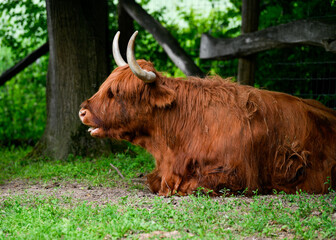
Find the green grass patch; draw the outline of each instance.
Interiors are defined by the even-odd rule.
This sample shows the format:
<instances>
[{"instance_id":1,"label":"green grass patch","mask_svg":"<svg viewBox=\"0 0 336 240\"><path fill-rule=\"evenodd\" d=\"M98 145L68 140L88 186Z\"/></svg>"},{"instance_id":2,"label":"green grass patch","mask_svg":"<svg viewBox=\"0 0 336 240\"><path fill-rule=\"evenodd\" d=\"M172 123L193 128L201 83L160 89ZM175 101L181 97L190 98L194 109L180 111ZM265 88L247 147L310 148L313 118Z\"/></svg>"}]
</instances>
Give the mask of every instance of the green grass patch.
<instances>
[{"instance_id":1,"label":"green grass patch","mask_svg":"<svg viewBox=\"0 0 336 240\"><path fill-rule=\"evenodd\" d=\"M138 147L133 147L132 151L136 151L136 156L132 157L128 154L113 154L108 157L90 158L85 158L69 156L67 160L60 160L50 161L43 159L26 160L24 156L31 150L31 146L27 148L6 148L0 149L0 183L6 180L19 179L34 181L42 181L46 182L51 181L72 181L83 182L95 186L103 185L104 186L111 186L115 181L113 180L120 180L121 178L111 166L111 164L119 169L126 181L141 175L149 173L154 167L154 160L152 156L144 150Z\"/></svg>"},{"instance_id":2,"label":"green grass patch","mask_svg":"<svg viewBox=\"0 0 336 240\"><path fill-rule=\"evenodd\" d=\"M336 237L335 213L336 195L313 196L304 194L291 196L281 195L270 198L264 196L247 199L234 197L213 199L206 196L197 197L193 196L181 198L171 198L167 199L155 196L139 198L126 196L120 198L118 203L103 205L97 205L86 202L76 202L74 199L26 195L4 199L0 205L0 239L101 239L130 238L139 239L143 233L168 232L177 232L173 238L192 239L205 239L242 238L250 236L259 237L277 237L303 239L317 238L322 239L331 239ZM159 238L154 234L152 238Z\"/></svg>"}]
</instances>

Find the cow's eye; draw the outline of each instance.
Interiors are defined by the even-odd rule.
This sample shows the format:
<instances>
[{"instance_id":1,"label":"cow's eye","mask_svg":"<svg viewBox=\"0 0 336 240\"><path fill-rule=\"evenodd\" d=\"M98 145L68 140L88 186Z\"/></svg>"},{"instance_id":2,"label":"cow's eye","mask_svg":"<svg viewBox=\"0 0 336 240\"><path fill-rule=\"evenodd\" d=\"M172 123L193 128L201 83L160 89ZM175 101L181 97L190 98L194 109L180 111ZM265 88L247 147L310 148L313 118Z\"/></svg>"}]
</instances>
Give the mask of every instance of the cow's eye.
<instances>
[{"instance_id":1,"label":"cow's eye","mask_svg":"<svg viewBox=\"0 0 336 240\"><path fill-rule=\"evenodd\" d=\"M111 90L112 89L108 89L107 94L108 98L113 98L114 96Z\"/></svg>"}]
</instances>

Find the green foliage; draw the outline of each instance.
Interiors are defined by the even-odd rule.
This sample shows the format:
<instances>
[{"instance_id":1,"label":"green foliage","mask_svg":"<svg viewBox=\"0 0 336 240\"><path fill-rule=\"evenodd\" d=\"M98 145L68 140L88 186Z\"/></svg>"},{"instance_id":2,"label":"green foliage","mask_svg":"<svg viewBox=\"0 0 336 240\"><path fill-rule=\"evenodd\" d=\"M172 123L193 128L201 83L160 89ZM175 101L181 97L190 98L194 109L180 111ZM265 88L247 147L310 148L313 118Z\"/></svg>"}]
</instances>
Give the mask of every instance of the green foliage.
<instances>
[{"instance_id":1,"label":"green foliage","mask_svg":"<svg viewBox=\"0 0 336 240\"><path fill-rule=\"evenodd\" d=\"M336 9L330 6L327 1L313 0L309 1L301 0L290 1L282 0L281 1L275 0L263 0L261 6L259 29L261 29L279 24L301 19L310 18L323 18L334 15Z\"/></svg>"},{"instance_id":2,"label":"green foliage","mask_svg":"<svg viewBox=\"0 0 336 240\"><path fill-rule=\"evenodd\" d=\"M47 22L45 5L45 1L39 0L38 1L30 0L15 1L9 0L4 0L0 2L0 19L2 23L0 30L0 38L1 48L5 46L11 49L15 61L20 60L37 47L45 42L47 38Z\"/></svg>"},{"instance_id":3,"label":"green foliage","mask_svg":"<svg viewBox=\"0 0 336 240\"><path fill-rule=\"evenodd\" d=\"M289 93L304 98L313 98L318 100L327 105L332 106L335 104L336 96L334 91L335 87L333 80L336 75L336 70L334 64L335 55L320 48L309 46L298 46L298 47L275 49L259 53L257 57L257 64L255 86L272 90ZM269 27L301 19L319 19L333 21L336 12L336 8L331 6L325 1L314 0L308 2L303 0L289 1L285 1L265 0L261 6L259 29L263 29Z\"/></svg>"},{"instance_id":4,"label":"green foliage","mask_svg":"<svg viewBox=\"0 0 336 240\"><path fill-rule=\"evenodd\" d=\"M178 20L171 20L164 18L165 7L158 11L149 13L162 24L174 37L185 51L204 72L208 72L230 76L231 75L225 74L227 67L232 63L228 62L223 62L224 66L212 61L199 60L199 52L201 35L206 32L211 33L216 37L234 37L238 35L240 31L240 20L239 9L233 6L225 11L219 11L215 9L211 10L208 16L205 16L191 8L186 10L177 6L176 11ZM140 33L137 38L136 53L137 58L144 58L153 62L157 70L165 72L167 76L180 77L186 76L172 62L162 48L152 36L142 28L136 24L136 28Z\"/></svg>"},{"instance_id":5,"label":"green foliage","mask_svg":"<svg viewBox=\"0 0 336 240\"><path fill-rule=\"evenodd\" d=\"M47 63L48 57L43 57L35 63L27 68L13 79L0 88L0 145L21 144L27 143L31 144L37 141L43 133L45 125L46 115L45 85L46 77Z\"/></svg>"},{"instance_id":6,"label":"green foliage","mask_svg":"<svg viewBox=\"0 0 336 240\"><path fill-rule=\"evenodd\" d=\"M4 72L6 70L11 66L15 63L14 62L12 58L11 49L7 47L2 47L1 45L0 50L0 73Z\"/></svg>"},{"instance_id":7,"label":"green foliage","mask_svg":"<svg viewBox=\"0 0 336 240\"><path fill-rule=\"evenodd\" d=\"M31 144L37 141L43 132L45 124L46 114L45 86L48 57L42 57L34 63L5 84L6 85L0 87L0 145L4 145L28 143ZM0 29L0 73L5 71L45 42L47 38L47 31L45 1L36 1L32 0L16 1L5 0L0 2L0 20L2 23Z\"/></svg>"}]
</instances>

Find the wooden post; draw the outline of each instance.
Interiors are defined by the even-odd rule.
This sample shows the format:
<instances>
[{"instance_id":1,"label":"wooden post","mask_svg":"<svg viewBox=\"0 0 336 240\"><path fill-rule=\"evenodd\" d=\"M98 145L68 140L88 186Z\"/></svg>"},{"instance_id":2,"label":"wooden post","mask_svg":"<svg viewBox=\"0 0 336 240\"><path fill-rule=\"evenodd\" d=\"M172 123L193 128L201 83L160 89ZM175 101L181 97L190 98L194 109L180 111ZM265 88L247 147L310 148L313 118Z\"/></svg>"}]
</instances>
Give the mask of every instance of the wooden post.
<instances>
[{"instance_id":1,"label":"wooden post","mask_svg":"<svg viewBox=\"0 0 336 240\"><path fill-rule=\"evenodd\" d=\"M241 32L242 34L257 31L259 22L259 0L243 0L242 5L242 23ZM238 83L245 85L254 85L254 79L256 64L256 55L251 55L246 57L239 59L238 68Z\"/></svg>"}]
</instances>

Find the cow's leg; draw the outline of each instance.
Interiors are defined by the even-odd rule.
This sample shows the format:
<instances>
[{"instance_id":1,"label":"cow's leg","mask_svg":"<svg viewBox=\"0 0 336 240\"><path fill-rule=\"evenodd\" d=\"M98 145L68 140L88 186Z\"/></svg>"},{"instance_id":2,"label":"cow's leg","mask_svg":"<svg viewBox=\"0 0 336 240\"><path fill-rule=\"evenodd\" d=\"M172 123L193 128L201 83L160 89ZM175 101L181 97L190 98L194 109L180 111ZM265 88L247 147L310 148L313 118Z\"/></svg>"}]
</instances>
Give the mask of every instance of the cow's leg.
<instances>
[{"instance_id":1,"label":"cow's leg","mask_svg":"<svg viewBox=\"0 0 336 240\"><path fill-rule=\"evenodd\" d=\"M181 184L178 191L178 194L182 196L193 194L197 189L199 186L200 188L199 181L195 178L191 178L187 179L184 179Z\"/></svg>"},{"instance_id":2,"label":"cow's leg","mask_svg":"<svg viewBox=\"0 0 336 240\"><path fill-rule=\"evenodd\" d=\"M163 176L162 177L161 182L161 186L160 190L158 194L161 196L170 196L175 194L178 193L178 189L182 180L182 177L179 176L174 174L167 174Z\"/></svg>"},{"instance_id":3,"label":"cow's leg","mask_svg":"<svg viewBox=\"0 0 336 240\"><path fill-rule=\"evenodd\" d=\"M161 176L160 171L158 170L154 170L153 172L147 175L147 183L150 189L153 193L157 193L162 196L168 196L173 195L178 193L178 190L182 180L182 178L176 175L169 175Z\"/></svg>"},{"instance_id":4,"label":"cow's leg","mask_svg":"<svg viewBox=\"0 0 336 240\"><path fill-rule=\"evenodd\" d=\"M160 191L161 185L161 177L158 170L156 168L154 171L146 176L147 177L147 181L146 182L150 189L152 193L158 193Z\"/></svg>"}]
</instances>

